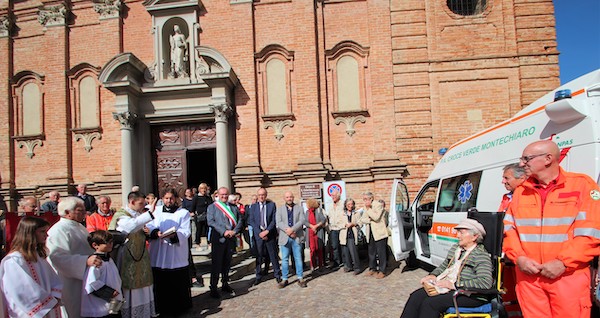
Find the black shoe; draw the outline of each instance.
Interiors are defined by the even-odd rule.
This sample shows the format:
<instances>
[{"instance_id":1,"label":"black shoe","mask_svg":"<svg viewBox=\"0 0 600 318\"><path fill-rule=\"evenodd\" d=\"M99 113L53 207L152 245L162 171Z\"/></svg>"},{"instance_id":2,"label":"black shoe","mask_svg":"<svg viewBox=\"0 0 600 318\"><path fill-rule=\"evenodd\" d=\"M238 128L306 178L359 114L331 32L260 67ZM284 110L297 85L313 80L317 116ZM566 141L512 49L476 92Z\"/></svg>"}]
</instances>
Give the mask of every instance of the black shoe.
<instances>
[{"instance_id":1,"label":"black shoe","mask_svg":"<svg viewBox=\"0 0 600 318\"><path fill-rule=\"evenodd\" d=\"M261 282L261 280L260 279L256 279L252 284L251 286L256 286L260 284Z\"/></svg>"},{"instance_id":2,"label":"black shoe","mask_svg":"<svg viewBox=\"0 0 600 318\"><path fill-rule=\"evenodd\" d=\"M221 298L221 296L217 289L211 289L210 293L210 297L217 299Z\"/></svg>"},{"instance_id":3,"label":"black shoe","mask_svg":"<svg viewBox=\"0 0 600 318\"><path fill-rule=\"evenodd\" d=\"M202 281L196 281L192 283L191 286L191 287L200 288L205 286Z\"/></svg>"},{"instance_id":4,"label":"black shoe","mask_svg":"<svg viewBox=\"0 0 600 318\"><path fill-rule=\"evenodd\" d=\"M221 291L222 291L226 293L233 294L236 292L228 285L224 285L223 287L222 285Z\"/></svg>"},{"instance_id":5,"label":"black shoe","mask_svg":"<svg viewBox=\"0 0 600 318\"><path fill-rule=\"evenodd\" d=\"M305 280L304 279L300 279L299 281L298 279L298 285L302 288L306 288L307 286L307 284Z\"/></svg>"},{"instance_id":6,"label":"black shoe","mask_svg":"<svg viewBox=\"0 0 600 318\"><path fill-rule=\"evenodd\" d=\"M344 267L343 271L346 273L351 271L351 269L347 267Z\"/></svg>"},{"instance_id":7,"label":"black shoe","mask_svg":"<svg viewBox=\"0 0 600 318\"><path fill-rule=\"evenodd\" d=\"M287 286L288 285L288 281L286 280L284 280L278 283L278 288L281 289Z\"/></svg>"},{"instance_id":8,"label":"black shoe","mask_svg":"<svg viewBox=\"0 0 600 318\"><path fill-rule=\"evenodd\" d=\"M277 279L276 277L276 281L278 284L282 282L282 279L278 277Z\"/></svg>"}]
</instances>

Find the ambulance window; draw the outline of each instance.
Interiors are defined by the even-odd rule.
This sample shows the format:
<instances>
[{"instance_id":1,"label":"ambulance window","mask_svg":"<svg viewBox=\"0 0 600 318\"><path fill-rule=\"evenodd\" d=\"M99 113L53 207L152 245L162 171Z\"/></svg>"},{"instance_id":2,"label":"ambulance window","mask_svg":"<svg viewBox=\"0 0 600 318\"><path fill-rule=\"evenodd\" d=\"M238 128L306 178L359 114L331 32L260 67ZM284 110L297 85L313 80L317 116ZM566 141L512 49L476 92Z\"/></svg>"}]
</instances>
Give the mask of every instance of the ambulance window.
<instances>
[{"instance_id":1,"label":"ambulance window","mask_svg":"<svg viewBox=\"0 0 600 318\"><path fill-rule=\"evenodd\" d=\"M433 212L434 210L438 187L439 181L436 181L426 185L426 189L423 190L418 198L417 209L419 211L429 211Z\"/></svg>"},{"instance_id":2,"label":"ambulance window","mask_svg":"<svg viewBox=\"0 0 600 318\"><path fill-rule=\"evenodd\" d=\"M438 202L438 212L465 212L476 205L479 186L482 172L480 171L442 180L440 195Z\"/></svg>"}]
</instances>

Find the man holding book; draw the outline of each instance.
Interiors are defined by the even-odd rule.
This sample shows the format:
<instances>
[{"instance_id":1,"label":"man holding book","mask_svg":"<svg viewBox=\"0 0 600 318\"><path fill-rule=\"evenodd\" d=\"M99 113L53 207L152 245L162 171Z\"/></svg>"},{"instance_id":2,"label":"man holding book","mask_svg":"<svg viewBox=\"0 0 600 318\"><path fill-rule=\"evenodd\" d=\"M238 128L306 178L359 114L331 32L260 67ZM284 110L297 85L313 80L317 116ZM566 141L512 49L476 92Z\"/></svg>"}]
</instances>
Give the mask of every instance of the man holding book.
<instances>
[{"instance_id":1,"label":"man holding book","mask_svg":"<svg viewBox=\"0 0 600 318\"><path fill-rule=\"evenodd\" d=\"M180 207L177 192L173 189L167 189L162 196L163 206L157 206L153 214L155 219L147 225L150 235L150 258L154 280L154 292L157 310L161 315L176 316L183 313L192 307L189 281L188 240L191 234L190 227L190 218L189 211Z\"/></svg>"}]
</instances>

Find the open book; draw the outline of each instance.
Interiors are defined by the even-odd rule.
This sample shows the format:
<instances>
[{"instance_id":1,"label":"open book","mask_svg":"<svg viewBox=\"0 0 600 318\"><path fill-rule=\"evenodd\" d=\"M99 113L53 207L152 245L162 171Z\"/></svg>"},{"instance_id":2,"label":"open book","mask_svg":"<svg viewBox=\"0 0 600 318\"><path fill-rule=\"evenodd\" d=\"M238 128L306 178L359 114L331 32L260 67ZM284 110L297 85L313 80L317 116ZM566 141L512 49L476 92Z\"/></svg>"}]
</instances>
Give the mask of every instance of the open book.
<instances>
[{"instance_id":1,"label":"open book","mask_svg":"<svg viewBox=\"0 0 600 318\"><path fill-rule=\"evenodd\" d=\"M162 237L165 237L170 235L176 232L177 231L175 227L174 226L170 228L163 232L162 233Z\"/></svg>"}]
</instances>

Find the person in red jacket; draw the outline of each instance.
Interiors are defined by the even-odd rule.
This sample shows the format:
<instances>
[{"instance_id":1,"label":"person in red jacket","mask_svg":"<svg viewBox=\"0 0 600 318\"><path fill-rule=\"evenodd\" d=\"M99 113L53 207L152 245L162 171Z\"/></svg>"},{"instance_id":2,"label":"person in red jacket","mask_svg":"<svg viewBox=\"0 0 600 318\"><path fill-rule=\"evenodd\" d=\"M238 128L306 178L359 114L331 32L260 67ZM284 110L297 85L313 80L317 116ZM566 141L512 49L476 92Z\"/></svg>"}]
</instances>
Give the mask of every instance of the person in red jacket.
<instances>
[{"instance_id":1,"label":"person in red jacket","mask_svg":"<svg viewBox=\"0 0 600 318\"><path fill-rule=\"evenodd\" d=\"M99 230L107 230L112 220L115 211L111 207L112 202L110 197L106 195L102 195L97 199L98 206L98 210L92 214L86 217L86 228L90 233Z\"/></svg>"},{"instance_id":2,"label":"person in red jacket","mask_svg":"<svg viewBox=\"0 0 600 318\"><path fill-rule=\"evenodd\" d=\"M504 220L504 237L503 250L508 258L516 264L517 295L524 317L590 317L591 307L589 262L599 253L600 231L600 192L596 183L588 175L566 172L559 165L560 151L557 145L549 139L532 143L524 149L520 162L529 177L522 185L515 190Z\"/></svg>"}]
</instances>

